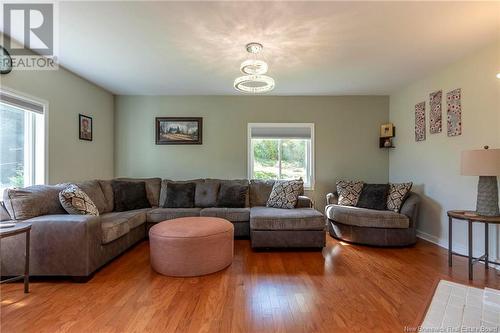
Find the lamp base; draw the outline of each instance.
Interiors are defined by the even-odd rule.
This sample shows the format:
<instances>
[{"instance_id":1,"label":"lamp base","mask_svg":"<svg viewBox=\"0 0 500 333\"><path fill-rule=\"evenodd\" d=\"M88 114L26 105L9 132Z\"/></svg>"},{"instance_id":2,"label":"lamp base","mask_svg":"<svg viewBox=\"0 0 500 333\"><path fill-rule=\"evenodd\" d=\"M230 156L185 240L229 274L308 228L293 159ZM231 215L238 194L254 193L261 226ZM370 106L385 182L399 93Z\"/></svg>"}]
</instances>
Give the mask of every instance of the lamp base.
<instances>
[{"instance_id":1,"label":"lamp base","mask_svg":"<svg viewBox=\"0 0 500 333\"><path fill-rule=\"evenodd\" d=\"M478 215L487 216L499 216L500 214L499 205L497 177L495 176L480 176L479 179L478 185L477 202L476 211Z\"/></svg>"}]
</instances>

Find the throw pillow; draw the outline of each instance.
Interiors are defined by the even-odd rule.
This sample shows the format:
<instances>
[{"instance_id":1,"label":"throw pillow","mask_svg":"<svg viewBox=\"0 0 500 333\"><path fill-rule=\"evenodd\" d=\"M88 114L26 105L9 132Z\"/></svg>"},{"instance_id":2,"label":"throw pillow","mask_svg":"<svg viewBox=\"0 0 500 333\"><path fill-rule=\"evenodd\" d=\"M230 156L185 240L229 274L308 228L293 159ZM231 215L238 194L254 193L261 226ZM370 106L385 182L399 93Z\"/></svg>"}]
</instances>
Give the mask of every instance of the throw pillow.
<instances>
[{"instance_id":1,"label":"throw pillow","mask_svg":"<svg viewBox=\"0 0 500 333\"><path fill-rule=\"evenodd\" d=\"M348 206L356 206L364 184L362 181L344 181L342 180L337 182L338 202L339 205Z\"/></svg>"},{"instance_id":2,"label":"throw pillow","mask_svg":"<svg viewBox=\"0 0 500 333\"><path fill-rule=\"evenodd\" d=\"M412 182L408 182L410 183L390 184L389 193L387 199L387 209L395 212L399 212L403 203L412 187Z\"/></svg>"},{"instance_id":3,"label":"throw pillow","mask_svg":"<svg viewBox=\"0 0 500 333\"><path fill-rule=\"evenodd\" d=\"M177 183L173 182L167 184L167 196L164 208L193 208L194 206L196 183Z\"/></svg>"},{"instance_id":4,"label":"throw pillow","mask_svg":"<svg viewBox=\"0 0 500 333\"><path fill-rule=\"evenodd\" d=\"M204 208L209 207L215 207L217 202L217 197L220 185L218 182L211 182L207 183L196 183L195 198L194 202L196 207Z\"/></svg>"},{"instance_id":5,"label":"throw pillow","mask_svg":"<svg viewBox=\"0 0 500 333\"><path fill-rule=\"evenodd\" d=\"M364 184L356 207L378 210L385 210L386 208L388 194L389 188L389 184Z\"/></svg>"},{"instance_id":6,"label":"throw pillow","mask_svg":"<svg viewBox=\"0 0 500 333\"><path fill-rule=\"evenodd\" d=\"M284 181L280 180L275 182L273 186L272 190L266 205L268 207L280 208L293 209L296 205L298 200L298 196L303 192L303 180L294 180Z\"/></svg>"},{"instance_id":7,"label":"throw pillow","mask_svg":"<svg viewBox=\"0 0 500 333\"><path fill-rule=\"evenodd\" d=\"M248 185L243 185L227 183L221 183L217 199L216 207L235 208L244 208L246 201L246 195L248 191Z\"/></svg>"},{"instance_id":8,"label":"throw pillow","mask_svg":"<svg viewBox=\"0 0 500 333\"><path fill-rule=\"evenodd\" d=\"M118 212L146 208L150 208L151 206L148 200L147 195L145 182L129 181L112 180L111 184L113 189L114 201L114 211Z\"/></svg>"},{"instance_id":9,"label":"throw pillow","mask_svg":"<svg viewBox=\"0 0 500 333\"><path fill-rule=\"evenodd\" d=\"M59 192L59 200L64 209L70 214L79 215L90 215L99 216L99 212L96 206L87 194L81 190L78 186L74 184L69 184L66 188Z\"/></svg>"}]
</instances>

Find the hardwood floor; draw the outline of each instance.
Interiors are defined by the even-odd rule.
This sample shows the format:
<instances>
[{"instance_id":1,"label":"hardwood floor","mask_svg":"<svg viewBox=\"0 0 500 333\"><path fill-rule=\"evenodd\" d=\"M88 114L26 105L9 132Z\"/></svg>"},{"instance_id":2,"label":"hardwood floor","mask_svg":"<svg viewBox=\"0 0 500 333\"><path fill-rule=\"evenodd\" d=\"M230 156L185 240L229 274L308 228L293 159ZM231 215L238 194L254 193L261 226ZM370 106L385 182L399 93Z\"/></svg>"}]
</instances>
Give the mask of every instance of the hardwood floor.
<instances>
[{"instance_id":1,"label":"hardwood floor","mask_svg":"<svg viewBox=\"0 0 500 333\"><path fill-rule=\"evenodd\" d=\"M253 252L247 240L235 240L235 255L233 264L225 270L208 276L192 278L171 278L157 274L150 268L148 242L142 242L98 272L92 280L81 285L69 281L35 282L31 284L31 294L24 295L21 283L1 285L1 332L272 332L402 332L405 326L415 326L423 315L440 278L468 284L466 261L462 258L454 258L454 269L447 268L447 251L435 245L421 240L413 248L385 249L351 245L334 240L328 235L327 247L322 252ZM476 265L474 286L500 288L500 276L491 268L486 275L483 265Z\"/></svg>"}]
</instances>

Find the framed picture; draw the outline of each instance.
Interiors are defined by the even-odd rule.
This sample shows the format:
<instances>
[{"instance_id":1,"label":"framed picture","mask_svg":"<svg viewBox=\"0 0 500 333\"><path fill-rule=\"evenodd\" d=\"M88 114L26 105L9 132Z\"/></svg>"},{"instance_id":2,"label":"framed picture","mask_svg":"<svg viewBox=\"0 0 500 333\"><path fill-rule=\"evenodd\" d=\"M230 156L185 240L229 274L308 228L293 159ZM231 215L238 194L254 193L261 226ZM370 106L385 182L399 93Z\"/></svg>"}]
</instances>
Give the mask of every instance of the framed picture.
<instances>
[{"instance_id":1,"label":"framed picture","mask_svg":"<svg viewBox=\"0 0 500 333\"><path fill-rule=\"evenodd\" d=\"M93 130L92 117L87 116L85 115L79 114L79 139L82 140L92 141L93 139Z\"/></svg>"},{"instance_id":2,"label":"framed picture","mask_svg":"<svg viewBox=\"0 0 500 333\"><path fill-rule=\"evenodd\" d=\"M389 123L381 125L380 133L380 137L383 138L387 138L394 137L394 127L392 123Z\"/></svg>"},{"instance_id":3,"label":"framed picture","mask_svg":"<svg viewBox=\"0 0 500 333\"><path fill-rule=\"evenodd\" d=\"M203 125L202 122L203 118L199 117L156 117L155 120L156 136L156 145L189 144L202 144L202 129Z\"/></svg>"}]
</instances>

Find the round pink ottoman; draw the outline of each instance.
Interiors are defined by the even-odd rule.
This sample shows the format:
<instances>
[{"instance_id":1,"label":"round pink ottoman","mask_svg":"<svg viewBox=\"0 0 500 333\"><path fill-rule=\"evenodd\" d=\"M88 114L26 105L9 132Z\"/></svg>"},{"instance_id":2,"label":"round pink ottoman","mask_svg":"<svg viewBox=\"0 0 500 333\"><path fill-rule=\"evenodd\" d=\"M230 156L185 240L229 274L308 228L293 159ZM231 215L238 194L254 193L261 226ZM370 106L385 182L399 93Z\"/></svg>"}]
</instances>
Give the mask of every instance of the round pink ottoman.
<instances>
[{"instance_id":1,"label":"round pink ottoman","mask_svg":"<svg viewBox=\"0 0 500 333\"><path fill-rule=\"evenodd\" d=\"M150 256L152 268L159 273L164 275L180 277L198 276L212 273L223 269L232 263L233 255L233 239L234 228L231 222L224 219L211 217L186 217L161 222L155 225L149 230L150 248Z\"/></svg>"}]
</instances>

